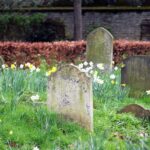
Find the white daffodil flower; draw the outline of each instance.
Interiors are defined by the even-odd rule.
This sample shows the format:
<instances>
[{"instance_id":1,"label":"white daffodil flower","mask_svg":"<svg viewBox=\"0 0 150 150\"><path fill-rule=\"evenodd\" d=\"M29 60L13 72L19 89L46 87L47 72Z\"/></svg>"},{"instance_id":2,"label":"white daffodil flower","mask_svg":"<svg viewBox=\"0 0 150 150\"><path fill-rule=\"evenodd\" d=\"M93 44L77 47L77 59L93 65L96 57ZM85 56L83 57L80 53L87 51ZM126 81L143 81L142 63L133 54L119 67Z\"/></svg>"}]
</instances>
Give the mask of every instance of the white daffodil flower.
<instances>
[{"instance_id":1,"label":"white daffodil flower","mask_svg":"<svg viewBox=\"0 0 150 150\"><path fill-rule=\"evenodd\" d=\"M82 63L78 65L78 68L81 69L83 68L83 64Z\"/></svg>"},{"instance_id":2,"label":"white daffodil flower","mask_svg":"<svg viewBox=\"0 0 150 150\"><path fill-rule=\"evenodd\" d=\"M88 73L93 74L93 70L92 70Z\"/></svg>"},{"instance_id":3,"label":"white daffodil flower","mask_svg":"<svg viewBox=\"0 0 150 150\"><path fill-rule=\"evenodd\" d=\"M88 64L88 62L86 61L82 64L85 66L89 65Z\"/></svg>"},{"instance_id":4,"label":"white daffodil flower","mask_svg":"<svg viewBox=\"0 0 150 150\"><path fill-rule=\"evenodd\" d=\"M98 63L100 64L97 64L97 68L101 70L104 70L104 65L102 63Z\"/></svg>"},{"instance_id":5,"label":"white daffodil flower","mask_svg":"<svg viewBox=\"0 0 150 150\"><path fill-rule=\"evenodd\" d=\"M116 77L114 74L111 74L110 77L110 79L114 80Z\"/></svg>"},{"instance_id":6,"label":"white daffodil flower","mask_svg":"<svg viewBox=\"0 0 150 150\"><path fill-rule=\"evenodd\" d=\"M36 70L36 67L33 65L34 66L30 67L30 72L32 72Z\"/></svg>"},{"instance_id":7,"label":"white daffodil flower","mask_svg":"<svg viewBox=\"0 0 150 150\"><path fill-rule=\"evenodd\" d=\"M91 67L87 67L86 70L86 72L88 72L93 69Z\"/></svg>"},{"instance_id":8,"label":"white daffodil flower","mask_svg":"<svg viewBox=\"0 0 150 150\"><path fill-rule=\"evenodd\" d=\"M27 67L28 67L32 64L28 62L24 65Z\"/></svg>"},{"instance_id":9,"label":"white daffodil flower","mask_svg":"<svg viewBox=\"0 0 150 150\"><path fill-rule=\"evenodd\" d=\"M49 75L49 73L47 71L45 75L48 77Z\"/></svg>"},{"instance_id":10,"label":"white daffodil flower","mask_svg":"<svg viewBox=\"0 0 150 150\"><path fill-rule=\"evenodd\" d=\"M89 71L86 69L82 69L81 72L83 72L87 73Z\"/></svg>"},{"instance_id":11,"label":"white daffodil flower","mask_svg":"<svg viewBox=\"0 0 150 150\"><path fill-rule=\"evenodd\" d=\"M93 66L94 65L92 61L90 61L89 64L92 68Z\"/></svg>"},{"instance_id":12,"label":"white daffodil flower","mask_svg":"<svg viewBox=\"0 0 150 150\"><path fill-rule=\"evenodd\" d=\"M34 150L40 150L37 146L32 149Z\"/></svg>"},{"instance_id":13,"label":"white daffodil flower","mask_svg":"<svg viewBox=\"0 0 150 150\"><path fill-rule=\"evenodd\" d=\"M150 90L147 90L146 93L148 95L150 95Z\"/></svg>"},{"instance_id":14,"label":"white daffodil flower","mask_svg":"<svg viewBox=\"0 0 150 150\"><path fill-rule=\"evenodd\" d=\"M97 79L97 83L102 84L105 82L101 79Z\"/></svg>"},{"instance_id":15,"label":"white daffodil flower","mask_svg":"<svg viewBox=\"0 0 150 150\"><path fill-rule=\"evenodd\" d=\"M115 63L113 60L112 62L113 66Z\"/></svg>"},{"instance_id":16,"label":"white daffodil flower","mask_svg":"<svg viewBox=\"0 0 150 150\"><path fill-rule=\"evenodd\" d=\"M36 101L40 99L38 98L40 98L38 94L34 95L32 95L31 98L32 101Z\"/></svg>"},{"instance_id":17,"label":"white daffodil flower","mask_svg":"<svg viewBox=\"0 0 150 150\"><path fill-rule=\"evenodd\" d=\"M117 65L115 68L114 66L114 70L117 71L118 69Z\"/></svg>"},{"instance_id":18,"label":"white daffodil flower","mask_svg":"<svg viewBox=\"0 0 150 150\"><path fill-rule=\"evenodd\" d=\"M40 68L36 68L36 72L40 72Z\"/></svg>"},{"instance_id":19,"label":"white daffodil flower","mask_svg":"<svg viewBox=\"0 0 150 150\"><path fill-rule=\"evenodd\" d=\"M2 68L5 69L6 67L6 65L4 64L2 64Z\"/></svg>"},{"instance_id":20,"label":"white daffodil flower","mask_svg":"<svg viewBox=\"0 0 150 150\"><path fill-rule=\"evenodd\" d=\"M20 68L23 69L24 67L24 65L22 64L20 64Z\"/></svg>"}]
</instances>

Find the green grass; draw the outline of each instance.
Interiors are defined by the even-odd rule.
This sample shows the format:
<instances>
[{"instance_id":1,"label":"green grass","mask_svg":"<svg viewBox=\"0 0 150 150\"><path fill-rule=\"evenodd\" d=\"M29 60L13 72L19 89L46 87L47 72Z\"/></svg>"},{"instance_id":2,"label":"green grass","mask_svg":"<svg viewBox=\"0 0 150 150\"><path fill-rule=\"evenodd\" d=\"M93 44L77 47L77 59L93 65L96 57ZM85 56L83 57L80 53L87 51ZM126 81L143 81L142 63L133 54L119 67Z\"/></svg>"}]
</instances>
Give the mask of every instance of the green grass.
<instances>
[{"instance_id":1,"label":"green grass","mask_svg":"<svg viewBox=\"0 0 150 150\"><path fill-rule=\"evenodd\" d=\"M148 150L150 146L150 123L141 119L136 118L131 114L117 114L117 110L128 104L134 103L142 105L146 108L150 108L149 96L138 99L128 98L128 89L122 89L119 83L120 81L120 71L115 72L117 78L116 81L117 84L111 84L108 76L100 76L105 81L103 86L100 86L94 83L94 132L91 134L74 122L64 120L61 116L49 111L44 104L36 104L31 101L30 98L35 93L40 95L40 101L44 102L47 97L46 91L47 83L47 78L44 71L30 73L29 70L8 70L10 69L1 71L0 80L0 150L32 150L36 145L41 150L54 150L58 149L73 150L142 150Z\"/></svg>"},{"instance_id":2,"label":"green grass","mask_svg":"<svg viewBox=\"0 0 150 150\"><path fill-rule=\"evenodd\" d=\"M22 103L17 106L15 110L11 111L8 105L2 108L1 109L0 114L1 112L1 117L0 132L2 145L4 148L2 149L7 149L13 143L15 143L13 147L18 150L23 149L31 149L35 145L39 147L41 147L41 149L51 149L56 145L61 146L59 147L64 147L71 143L80 136L84 138L88 135L86 131L75 124L71 122L65 121L54 113L51 113L46 110L45 107L28 105L29 104ZM10 131L14 131L12 135L10 135Z\"/></svg>"}]
</instances>

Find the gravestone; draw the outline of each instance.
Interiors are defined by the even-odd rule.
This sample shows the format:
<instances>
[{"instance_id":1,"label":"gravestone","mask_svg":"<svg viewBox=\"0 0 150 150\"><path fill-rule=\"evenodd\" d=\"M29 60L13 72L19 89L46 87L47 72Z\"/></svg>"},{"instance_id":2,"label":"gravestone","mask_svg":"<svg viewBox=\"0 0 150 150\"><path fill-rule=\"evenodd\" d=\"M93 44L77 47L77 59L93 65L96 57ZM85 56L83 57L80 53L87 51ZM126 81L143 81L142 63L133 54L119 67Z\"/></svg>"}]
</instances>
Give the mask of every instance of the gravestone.
<instances>
[{"instance_id":1,"label":"gravestone","mask_svg":"<svg viewBox=\"0 0 150 150\"><path fill-rule=\"evenodd\" d=\"M55 112L61 114L67 118L73 120L77 122L88 130L91 131L93 130L93 99L92 86L92 82L91 78L86 75L85 73L81 72L78 68L73 65L62 65L64 66L60 66L57 72L51 75L49 80L48 87L48 99L47 103L49 108L50 109Z\"/></svg>"},{"instance_id":2,"label":"gravestone","mask_svg":"<svg viewBox=\"0 0 150 150\"><path fill-rule=\"evenodd\" d=\"M124 60L125 67L121 69L121 80L122 84L128 84L126 85L130 88L130 92L129 95L132 97L138 97L142 96L143 92L145 93L148 90L150 90L150 56L132 56Z\"/></svg>"},{"instance_id":3,"label":"gravestone","mask_svg":"<svg viewBox=\"0 0 150 150\"><path fill-rule=\"evenodd\" d=\"M87 53L86 55L87 61L91 61L96 64L101 63L103 63L106 70L111 71L112 69L113 52L113 37L110 32L105 29L101 27L99 27L90 33L87 37Z\"/></svg>"}]
</instances>

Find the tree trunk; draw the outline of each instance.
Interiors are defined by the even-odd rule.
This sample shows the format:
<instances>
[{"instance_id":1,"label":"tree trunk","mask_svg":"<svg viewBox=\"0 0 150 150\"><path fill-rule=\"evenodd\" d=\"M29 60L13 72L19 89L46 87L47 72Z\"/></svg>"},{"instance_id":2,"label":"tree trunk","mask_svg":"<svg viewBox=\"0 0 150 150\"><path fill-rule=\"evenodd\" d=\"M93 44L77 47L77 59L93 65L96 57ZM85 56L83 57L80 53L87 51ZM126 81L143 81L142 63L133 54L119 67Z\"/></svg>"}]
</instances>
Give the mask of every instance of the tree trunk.
<instances>
[{"instance_id":1,"label":"tree trunk","mask_svg":"<svg viewBox=\"0 0 150 150\"><path fill-rule=\"evenodd\" d=\"M74 40L81 40L82 38L82 0L74 0Z\"/></svg>"}]
</instances>

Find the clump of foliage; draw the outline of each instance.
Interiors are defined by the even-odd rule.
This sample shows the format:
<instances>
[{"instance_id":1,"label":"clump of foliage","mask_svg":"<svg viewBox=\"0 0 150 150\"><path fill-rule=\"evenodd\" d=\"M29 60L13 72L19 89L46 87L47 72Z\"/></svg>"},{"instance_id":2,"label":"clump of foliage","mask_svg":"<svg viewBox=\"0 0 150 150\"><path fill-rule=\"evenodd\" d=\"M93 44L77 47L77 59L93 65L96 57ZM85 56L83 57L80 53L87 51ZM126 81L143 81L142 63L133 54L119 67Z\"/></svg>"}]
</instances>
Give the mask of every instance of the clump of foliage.
<instances>
[{"instance_id":1,"label":"clump of foliage","mask_svg":"<svg viewBox=\"0 0 150 150\"><path fill-rule=\"evenodd\" d=\"M78 42L71 41L73 42L67 41L58 41L60 42L44 43L40 42L36 43L20 42L0 42L0 54L6 62L6 63L10 64L15 62L18 64L29 62L38 65L40 64L40 59L43 58L50 64L54 59L59 62L76 62L77 59L82 60L86 59L85 58L86 46L86 42L84 41L76 41ZM113 50L113 56L115 64L119 64L120 63L127 57L135 55L148 55L150 52L150 42L140 41L115 40L113 44L114 49Z\"/></svg>"},{"instance_id":2,"label":"clump of foliage","mask_svg":"<svg viewBox=\"0 0 150 150\"><path fill-rule=\"evenodd\" d=\"M8 14L1 14L0 17L0 27L1 25L0 32L0 40L3 41L28 41L32 42L43 41L51 41L63 39L65 38L65 30L63 22L59 21L55 21L47 18L47 15L39 13L30 15L24 15L17 13L10 13L12 14L6 13Z\"/></svg>"},{"instance_id":3,"label":"clump of foliage","mask_svg":"<svg viewBox=\"0 0 150 150\"><path fill-rule=\"evenodd\" d=\"M118 63L122 62L122 60L130 56L139 55L149 55L150 51L150 42L142 41L135 41L121 40L117 40L115 41L114 42L114 58L116 63Z\"/></svg>"},{"instance_id":4,"label":"clump of foliage","mask_svg":"<svg viewBox=\"0 0 150 150\"><path fill-rule=\"evenodd\" d=\"M40 63L41 58L43 58L50 64L52 61L54 59L59 62L73 62L78 58L82 59L86 48L84 47L86 46L84 41L74 42L64 41L60 41L62 42L44 43L40 42L36 43L15 42L0 42L0 54L4 59L7 64L10 64L15 62L18 64L27 63L25 62L30 62L36 65L39 65Z\"/></svg>"}]
</instances>

